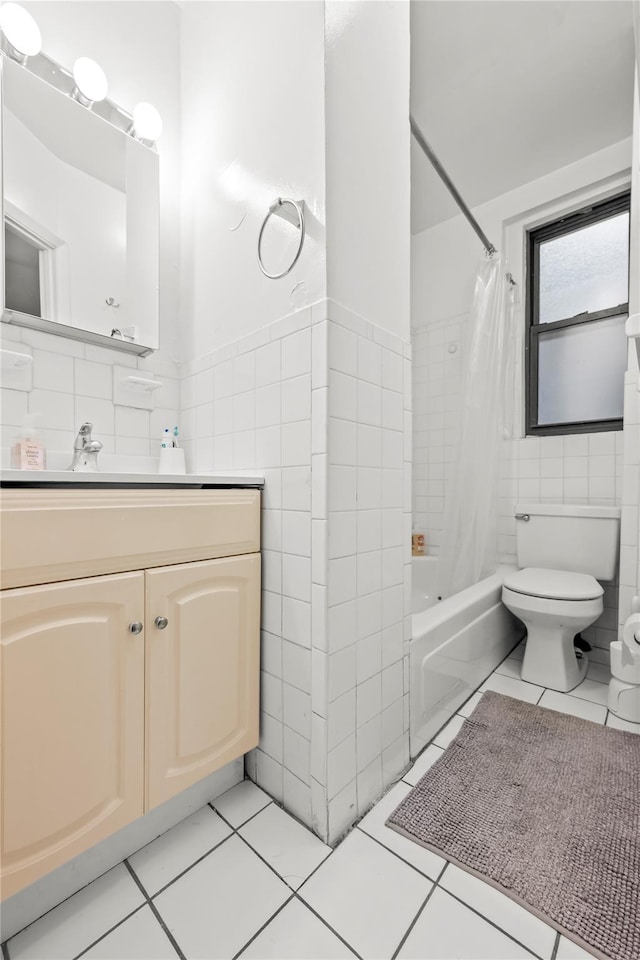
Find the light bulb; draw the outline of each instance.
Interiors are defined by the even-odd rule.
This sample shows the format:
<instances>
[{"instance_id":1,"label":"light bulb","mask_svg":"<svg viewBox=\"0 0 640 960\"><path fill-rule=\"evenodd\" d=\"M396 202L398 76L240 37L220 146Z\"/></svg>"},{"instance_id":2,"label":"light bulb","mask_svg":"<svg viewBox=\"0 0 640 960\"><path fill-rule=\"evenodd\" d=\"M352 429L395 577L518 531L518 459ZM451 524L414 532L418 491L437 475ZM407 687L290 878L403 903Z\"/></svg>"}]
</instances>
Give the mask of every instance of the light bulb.
<instances>
[{"instance_id":1,"label":"light bulb","mask_svg":"<svg viewBox=\"0 0 640 960\"><path fill-rule=\"evenodd\" d=\"M89 57L80 57L75 62L73 68L73 75L76 86L75 96L86 105L95 102L102 101L106 96L108 89L108 84L106 76L100 66Z\"/></svg>"},{"instance_id":2,"label":"light bulb","mask_svg":"<svg viewBox=\"0 0 640 960\"><path fill-rule=\"evenodd\" d=\"M30 13L14 2L6 2L0 9L0 26L9 44L22 59L38 54L41 48L41 34L36 22Z\"/></svg>"},{"instance_id":3,"label":"light bulb","mask_svg":"<svg viewBox=\"0 0 640 960\"><path fill-rule=\"evenodd\" d=\"M156 141L161 134L163 127L161 116L157 110L150 104L146 102L140 102L135 107L133 111L133 119L132 130L135 136L139 139L151 141Z\"/></svg>"}]
</instances>

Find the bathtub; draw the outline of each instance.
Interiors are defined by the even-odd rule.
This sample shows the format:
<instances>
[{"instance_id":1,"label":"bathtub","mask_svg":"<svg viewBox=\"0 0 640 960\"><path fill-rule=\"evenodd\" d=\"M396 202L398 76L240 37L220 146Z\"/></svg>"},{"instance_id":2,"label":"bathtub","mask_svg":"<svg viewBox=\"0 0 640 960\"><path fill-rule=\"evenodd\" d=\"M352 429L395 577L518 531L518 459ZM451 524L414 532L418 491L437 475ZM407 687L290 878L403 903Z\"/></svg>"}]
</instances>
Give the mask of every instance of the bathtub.
<instances>
[{"instance_id":1,"label":"bathtub","mask_svg":"<svg viewBox=\"0 0 640 960\"><path fill-rule=\"evenodd\" d=\"M503 579L514 567L502 566L491 576L451 597L442 600L438 599L438 557L426 556L412 559L412 638L410 642L410 749L412 758L418 754L435 734L455 713L458 708L487 677L522 638L523 627L500 602Z\"/></svg>"}]
</instances>

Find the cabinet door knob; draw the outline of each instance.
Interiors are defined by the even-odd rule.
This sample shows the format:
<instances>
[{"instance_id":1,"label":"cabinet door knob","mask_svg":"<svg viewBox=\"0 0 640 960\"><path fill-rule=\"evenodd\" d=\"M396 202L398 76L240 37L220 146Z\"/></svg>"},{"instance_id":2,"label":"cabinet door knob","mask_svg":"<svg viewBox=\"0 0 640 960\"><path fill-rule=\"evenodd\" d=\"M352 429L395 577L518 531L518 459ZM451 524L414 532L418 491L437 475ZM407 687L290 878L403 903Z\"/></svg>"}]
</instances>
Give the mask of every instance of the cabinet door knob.
<instances>
[{"instance_id":1,"label":"cabinet door knob","mask_svg":"<svg viewBox=\"0 0 640 960\"><path fill-rule=\"evenodd\" d=\"M136 621L129 624L129 630L132 634L136 635L141 633L143 629L143 625L141 621Z\"/></svg>"},{"instance_id":2,"label":"cabinet door knob","mask_svg":"<svg viewBox=\"0 0 640 960\"><path fill-rule=\"evenodd\" d=\"M155 625L157 629L162 630L166 628L168 624L168 620L166 617L162 617L158 616L155 620Z\"/></svg>"}]
</instances>

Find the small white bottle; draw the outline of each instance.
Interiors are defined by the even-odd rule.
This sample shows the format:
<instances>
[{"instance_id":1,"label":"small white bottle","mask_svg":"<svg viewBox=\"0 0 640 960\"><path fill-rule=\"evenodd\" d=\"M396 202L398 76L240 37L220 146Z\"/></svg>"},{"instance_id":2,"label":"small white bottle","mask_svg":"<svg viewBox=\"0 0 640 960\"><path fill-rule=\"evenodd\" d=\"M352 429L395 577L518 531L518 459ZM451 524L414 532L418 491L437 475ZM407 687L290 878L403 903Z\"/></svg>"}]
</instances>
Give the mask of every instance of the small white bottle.
<instances>
[{"instance_id":1,"label":"small white bottle","mask_svg":"<svg viewBox=\"0 0 640 960\"><path fill-rule=\"evenodd\" d=\"M186 473L185 459L184 450L178 446L171 433L170 428L165 428L161 442L158 470L159 474L169 474L180 475Z\"/></svg>"},{"instance_id":2,"label":"small white bottle","mask_svg":"<svg viewBox=\"0 0 640 960\"><path fill-rule=\"evenodd\" d=\"M22 431L14 440L11 449L11 465L13 469L36 471L46 470L46 452L44 444L38 434L35 424L35 415L31 414L24 418Z\"/></svg>"}]
</instances>

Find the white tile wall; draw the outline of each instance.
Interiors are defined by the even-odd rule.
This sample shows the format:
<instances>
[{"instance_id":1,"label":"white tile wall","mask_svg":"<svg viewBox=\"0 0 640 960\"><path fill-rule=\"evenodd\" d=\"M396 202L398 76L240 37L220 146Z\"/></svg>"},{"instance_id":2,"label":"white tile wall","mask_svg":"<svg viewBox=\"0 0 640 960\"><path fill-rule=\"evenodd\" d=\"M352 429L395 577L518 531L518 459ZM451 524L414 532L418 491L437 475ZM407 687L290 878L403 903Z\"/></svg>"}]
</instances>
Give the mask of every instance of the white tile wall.
<instances>
[{"instance_id":1,"label":"white tile wall","mask_svg":"<svg viewBox=\"0 0 640 960\"><path fill-rule=\"evenodd\" d=\"M404 687L405 627L404 582L410 551L404 546L410 525L410 497L404 501L411 459L405 460L404 430L410 427L411 389L405 389L405 378L410 382L409 346L390 338L378 343L376 328L342 311L333 315L329 325L328 520L327 599L328 609L328 702L327 707L328 763L318 776L325 776L329 808L328 839L335 840L355 817L363 813L408 762L408 727L404 705L409 692Z\"/></svg>"},{"instance_id":2,"label":"white tile wall","mask_svg":"<svg viewBox=\"0 0 640 960\"><path fill-rule=\"evenodd\" d=\"M38 430L47 451L47 466L52 469L66 469L71 460L76 432L84 420L93 422L93 437L104 444L98 459L103 470L156 471L162 430L180 423L179 387L180 364L158 354L145 359L45 333L2 324L0 345L3 349L27 354L33 357L27 374L3 369L1 395L2 467L10 467L10 447L14 438L20 434L24 416L35 413ZM151 393L129 394L125 405L114 401L114 370L118 370L160 381L162 386Z\"/></svg>"},{"instance_id":3,"label":"white tile wall","mask_svg":"<svg viewBox=\"0 0 640 960\"><path fill-rule=\"evenodd\" d=\"M246 759L250 776L305 823L312 825L311 783L312 697L316 684L312 660L312 507L317 485L312 454L323 450L321 403L314 398L314 417L312 434L312 337L320 336L312 328L312 312L309 307L255 334L188 365L180 387L188 467L195 471L245 470L266 476L262 515L263 575L261 655L261 732L259 748ZM314 378L320 367L314 356Z\"/></svg>"},{"instance_id":4,"label":"white tile wall","mask_svg":"<svg viewBox=\"0 0 640 960\"><path fill-rule=\"evenodd\" d=\"M263 513L262 709L260 746L247 760L248 771L262 787L325 838L335 839L367 808L408 761L407 692L404 685L404 593L409 551L403 547L410 525L410 484L403 481L410 467L410 443L405 442L411 400L408 346L332 303L322 302L269 326L259 339L248 337L188 366L181 384L185 445L191 470L244 469L266 474ZM357 713L359 680L376 675L380 696L373 719L378 731L364 749Z\"/></svg>"}]
</instances>

